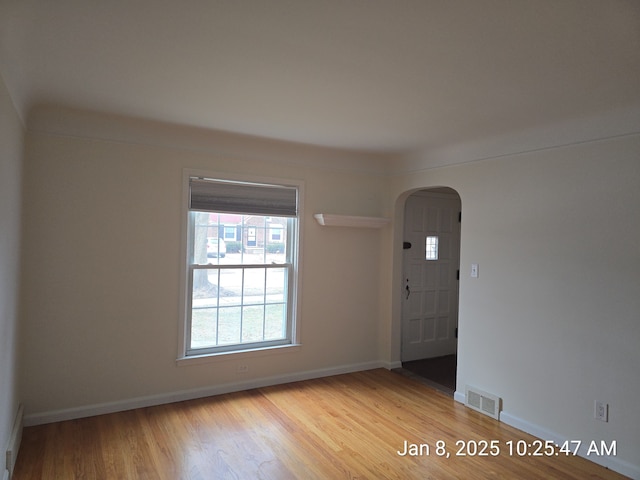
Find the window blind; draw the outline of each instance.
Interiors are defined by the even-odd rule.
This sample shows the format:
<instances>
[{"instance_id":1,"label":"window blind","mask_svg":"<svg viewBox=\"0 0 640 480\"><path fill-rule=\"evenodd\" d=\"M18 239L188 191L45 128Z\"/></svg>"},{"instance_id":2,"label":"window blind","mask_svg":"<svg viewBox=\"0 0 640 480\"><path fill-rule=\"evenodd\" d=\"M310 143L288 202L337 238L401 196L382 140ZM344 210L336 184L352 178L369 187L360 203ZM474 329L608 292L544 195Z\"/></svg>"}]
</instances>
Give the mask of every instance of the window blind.
<instances>
[{"instance_id":1,"label":"window blind","mask_svg":"<svg viewBox=\"0 0 640 480\"><path fill-rule=\"evenodd\" d=\"M201 211L220 212L243 214L268 215L282 217L297 217L297 188L277 185L254 184L213 180L191 177L190 182L189 210Z\"/></svg>"}]
</instances>

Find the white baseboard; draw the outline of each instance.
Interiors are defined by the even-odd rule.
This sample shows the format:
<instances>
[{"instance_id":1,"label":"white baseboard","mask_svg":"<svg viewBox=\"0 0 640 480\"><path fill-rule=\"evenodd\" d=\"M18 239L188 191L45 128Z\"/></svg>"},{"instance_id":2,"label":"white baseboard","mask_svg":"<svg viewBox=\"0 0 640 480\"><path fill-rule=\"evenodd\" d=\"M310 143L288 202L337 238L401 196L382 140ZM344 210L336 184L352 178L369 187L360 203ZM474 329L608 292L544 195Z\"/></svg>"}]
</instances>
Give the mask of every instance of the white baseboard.
<instances>
[{"instance_id":1,"label":"white baseboard","mask_svg":"<svg viewBox=\"0 0 640 480\"><path fill-rule=\"evenodd\" d=\"M389 370L397 369L398 368L402 368L402 362L400 361L392 361L390 362L385 362L385 368Z\"/></svg>"},{"instance_id":2,"label":"white baseboard","mask_svg":"<svg viewBox=\"0 0 640 480\"><path fill-rule=\"evenodd\" d=\"M613 456L601 456L587 455L588 446L585 442L578 451L578 456L582 457L588 460L636 480L640 480L640 465L636 465ZM505 411L500 411L500 421L507 424L524 432L544 440L549 440L560 445L569 439L549 430L520 418ZM464 404L466 399L465 393L457 390L454 394L454 400Z\"/></svg>"},{"instance_id":3,"label":"white baseboard","mask_svg":"<svg viewBox=\"0 0 640 480\"><path fill-rule=\"evenodd\" d=\"M24 417L24 426L31 426L92 416L182 401L269 386L336 375L380 368L389 368L389 362L383 362L375 361L307 371L254 379L194 389L133 398L124 400L83 406L65 409L29 414Z\"/></svg>"},{"instance_id":4,"label":"white baseboard","mask_svg":"<svg viewBox=\"0 0 640 480\"><path fill-rule=\"evenodd\" d=\"M6 452L5 455L6 459L5 464L8 478L11 478L13 475L20 447L21 443L24 424L24 408L22 404L20 404L17 411Z\"/></svg>"},{"instance_id":5,"label":"white baseboard","mask_svg":"<svg viewBox=\"0 0 640 480\"><path fill-rule=\"evenodd\" d=\"M613 456L601 456L587 455L588 445L584 441L578 450L578 456L582 457L588 460L629 477L633 479L640 480L640 465L635 465ZM502 411L500 415L500 420L513 427L535 436L543 440L550 440L557 444L561 444L569 439L565 437L540 426L532 423L510 414L509 412Z\"/></svg>"}]
</instances>

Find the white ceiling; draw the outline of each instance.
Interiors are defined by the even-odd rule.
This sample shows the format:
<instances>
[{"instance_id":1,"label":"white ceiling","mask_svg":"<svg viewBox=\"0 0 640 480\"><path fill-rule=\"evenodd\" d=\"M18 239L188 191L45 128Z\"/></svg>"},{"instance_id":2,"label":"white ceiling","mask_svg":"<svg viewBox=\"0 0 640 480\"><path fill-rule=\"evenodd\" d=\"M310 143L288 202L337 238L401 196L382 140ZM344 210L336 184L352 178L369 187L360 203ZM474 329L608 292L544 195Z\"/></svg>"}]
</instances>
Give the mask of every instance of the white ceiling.
<instances>
[{"instance_id":1,"label":"white ceiling","mask_svg":"<svg viewBox=\"0 0 640 480\"><path fill-rule=\"evenodd\" d=\"M0 71L19 112L28 124L30 110L41 105L56 105L319 145L379 152L406 152L457 144L624 109L640 109L640 1L634 0L73 0L0 0Z\"/></svg>"}]
</instances>

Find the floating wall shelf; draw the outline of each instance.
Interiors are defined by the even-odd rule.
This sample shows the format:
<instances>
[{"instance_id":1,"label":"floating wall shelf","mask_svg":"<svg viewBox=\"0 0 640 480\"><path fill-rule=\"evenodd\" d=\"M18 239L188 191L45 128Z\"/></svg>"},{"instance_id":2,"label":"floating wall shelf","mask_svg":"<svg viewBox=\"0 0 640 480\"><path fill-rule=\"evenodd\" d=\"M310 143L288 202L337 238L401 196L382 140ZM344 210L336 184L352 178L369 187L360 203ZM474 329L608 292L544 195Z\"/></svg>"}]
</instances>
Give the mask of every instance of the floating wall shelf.
<instances>
[{"instance_id":1,"label":"floating wall shelf","mask_svg":"<svg viewBox=\"0 0 640 480\"><path fill-rule=\"evenodd\" d=\"M390 222L390 219L386 218L376 217L350 216L333 214L325 214L322 213L313 215L320 225L325 226L351 227L370 228L381 228Z\"/></svg>"}]
</instances>

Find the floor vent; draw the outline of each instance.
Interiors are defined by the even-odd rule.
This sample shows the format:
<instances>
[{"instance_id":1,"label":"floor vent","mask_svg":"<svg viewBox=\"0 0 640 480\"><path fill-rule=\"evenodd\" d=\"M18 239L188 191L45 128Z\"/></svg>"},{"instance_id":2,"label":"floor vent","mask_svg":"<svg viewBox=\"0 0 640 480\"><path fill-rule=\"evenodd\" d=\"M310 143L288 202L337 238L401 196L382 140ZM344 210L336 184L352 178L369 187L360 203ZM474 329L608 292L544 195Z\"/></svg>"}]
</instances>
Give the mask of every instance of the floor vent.
<instances>
[{"instance_id":1,"label":"floor vent","mask_svg":"<svg viewBox=\"0 0 640 480\"><path fill-rule=\"evenodd\" d=\"M482 391L473 387L467 386L465 392L465 404L469 407L475 410L498 420L501 408L501 399L494 395Z\"/></svg>"},{"instance_id":2,"label":"floor vent","mask_svg":"<svg viewBox=\"0 0 640 480\"><path fill-rule=\"evenodd\" d=\"M8 477L12 478L13 473L20 445L22 439L24 410L22 405L20 404L16 417L6 453L6 469L8 472Z\"/></svg>"}]
</instances>

